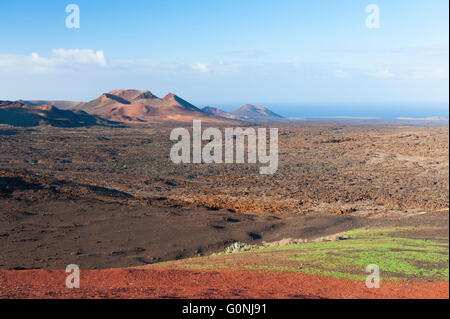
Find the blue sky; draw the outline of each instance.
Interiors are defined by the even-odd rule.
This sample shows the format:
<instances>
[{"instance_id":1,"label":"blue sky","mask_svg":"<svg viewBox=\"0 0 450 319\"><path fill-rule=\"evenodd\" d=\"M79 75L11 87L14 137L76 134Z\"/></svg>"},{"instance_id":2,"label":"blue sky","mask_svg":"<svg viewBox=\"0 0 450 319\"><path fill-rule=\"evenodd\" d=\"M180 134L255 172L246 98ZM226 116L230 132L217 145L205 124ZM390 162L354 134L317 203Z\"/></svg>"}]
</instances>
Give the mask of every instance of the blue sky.
<instances>
[{"instance_id":1,"label":"blue sky","mask_svg":"<svg viewBox=\"0 0 450 319\"><path fill-rule=\"evenodd\" d=\"M415 0L314 0L238 0L87 1L0 1L0 99L57 99L90 100L104 92L119 88L148 89L159 96L171 91L199 106L212 105L230 108L246 103L256 103L270 106L290 116L297 115L296 106L351 105L377 107L412 105L416 108L431 109L437 114L441 110L447 115L449 78L448 72L449 38L448 0L419 1ZM66 5L76 3L80 9L80 29L66 29ZM366 5L374 3L380 8L380 29L366 28Z\"/></svg>"}]
</instances>

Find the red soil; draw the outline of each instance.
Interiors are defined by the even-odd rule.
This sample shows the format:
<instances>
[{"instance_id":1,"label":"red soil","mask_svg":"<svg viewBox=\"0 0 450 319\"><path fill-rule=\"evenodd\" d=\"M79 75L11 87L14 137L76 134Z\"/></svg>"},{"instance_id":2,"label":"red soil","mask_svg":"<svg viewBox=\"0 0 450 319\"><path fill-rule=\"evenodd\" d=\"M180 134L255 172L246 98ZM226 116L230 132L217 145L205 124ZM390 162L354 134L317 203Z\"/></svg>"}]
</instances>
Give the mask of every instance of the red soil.
<instances>
[{"instance_id":1,"label":"red soil","mask_svg":"<svg viewBox=\"0 0 450 319\"><path fill-rule=\"evenodd\" d=\"M449 298L449 281L433 282L395 282L381 281L379 289L367 289L363 281L340 279L329 277L293 273L222 270L217 271L207 270L129 269L113 269L109 270L97 270L81 271L81 289L68 289L65 285L66 272L59 270L42 270L0 271L0 298L271 298L429 298Z\"/></svg>"}]
</instances>

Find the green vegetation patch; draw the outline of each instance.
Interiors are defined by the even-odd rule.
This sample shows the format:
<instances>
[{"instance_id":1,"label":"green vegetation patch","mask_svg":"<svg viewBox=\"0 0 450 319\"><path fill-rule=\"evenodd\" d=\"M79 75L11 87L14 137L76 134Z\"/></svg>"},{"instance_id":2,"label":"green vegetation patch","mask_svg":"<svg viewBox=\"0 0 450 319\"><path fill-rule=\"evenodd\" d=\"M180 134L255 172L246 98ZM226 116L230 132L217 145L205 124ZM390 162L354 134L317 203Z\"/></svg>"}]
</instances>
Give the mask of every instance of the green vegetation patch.
<instances>
[{"instance_id":1,"label":"green vegetation patch","mask_svg":"<svg viewBox=\"0 0 450 319\"><path fill-rule=\"evenodd\" d=\"M348 232L351 238L339 241L314 242L264 249L268 251L295 251L295 257L288 256L286 260L298 262L302 267L296 270L305 273L322 274L346 278L363 278L367 264L376 264L380 269L381 278L392 280L409 278L424 279L424 278L449 280L449 265L448 244L431 240L395 237L396 232L412 230L407 227L399 228L371 230L360 229Z\"/></svg>"}]
</instances>

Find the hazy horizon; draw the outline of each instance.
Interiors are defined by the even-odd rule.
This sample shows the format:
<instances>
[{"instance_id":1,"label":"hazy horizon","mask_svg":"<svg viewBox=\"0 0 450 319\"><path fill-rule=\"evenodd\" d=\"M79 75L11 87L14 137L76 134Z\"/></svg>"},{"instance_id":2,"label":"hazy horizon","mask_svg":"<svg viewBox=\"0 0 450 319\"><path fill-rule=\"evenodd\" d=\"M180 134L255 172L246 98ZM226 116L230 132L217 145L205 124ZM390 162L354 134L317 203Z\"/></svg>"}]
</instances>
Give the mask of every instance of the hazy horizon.
<instances>
[{"instance_id":1,"label":"hazy horizon","mask_svg":"<svg viewBox=\"0 0 450 319\"><path fill-rule=\"evenodd\" d=\"M284 117L298 117L313 118L336 117L364 117L384 119L393 119L399 117L424 118L431 117L441 117L448 118L449 114L448 105L412 104L376 104L366 103L344 104L318 103L312 103L308 104L300 103L285 104L281 103L272 103L254 103L263 106ZM219 108L229 113L243 104L227 104L225 105L208 105Z\"/></svg>"}]
</instances>

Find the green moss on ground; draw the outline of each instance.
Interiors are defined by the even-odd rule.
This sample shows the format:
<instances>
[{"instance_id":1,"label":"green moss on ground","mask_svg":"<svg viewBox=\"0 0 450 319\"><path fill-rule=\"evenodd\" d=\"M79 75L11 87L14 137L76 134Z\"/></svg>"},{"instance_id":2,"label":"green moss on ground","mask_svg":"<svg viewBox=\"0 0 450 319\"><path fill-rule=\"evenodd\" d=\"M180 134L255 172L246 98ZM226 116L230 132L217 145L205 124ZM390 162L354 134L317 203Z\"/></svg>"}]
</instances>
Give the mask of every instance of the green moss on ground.
<instances>
[{"instance_id":1,"label":"green moss on ground","mask_svg":"<svg viewBox=\"0 0 450 319\"><path fill-rule=\"evenodd\" d=\"M370 264L379 266L382 279L388 279L392 280L408 278L449 280L449 265L448 244L431 240L396 237L396 233L412 230L418 230L418 228L398 227L399 228L380 229L374 230L360 229L347 232L350 238L345 240L304 243L300 244L266 249L274 251L290 251L295 250L295 257L287 257L286 260L295 261L308 266L297 270L304 273L320 273L337 277L351 278L356 276L360 278L366 275L358 275L365 272L365 267Z\"/></svg>"}]
</instances>

